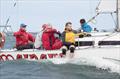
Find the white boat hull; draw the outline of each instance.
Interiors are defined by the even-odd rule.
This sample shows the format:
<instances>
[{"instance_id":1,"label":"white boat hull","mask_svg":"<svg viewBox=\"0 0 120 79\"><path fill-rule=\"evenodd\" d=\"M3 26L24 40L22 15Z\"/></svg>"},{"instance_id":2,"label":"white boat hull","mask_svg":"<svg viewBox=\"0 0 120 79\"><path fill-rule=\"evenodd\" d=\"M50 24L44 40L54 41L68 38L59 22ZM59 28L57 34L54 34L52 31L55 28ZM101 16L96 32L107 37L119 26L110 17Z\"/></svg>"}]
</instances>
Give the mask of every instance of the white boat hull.
<instances>
[{"instance_id":1,"label":"white boat hull","mask_svg":"<svg viewBox=\"0 0 120 79\"><path fill-rule=\"evenodd\" d=\"M5 50L1 51L0 56L0 61L15 60L21 59L32 60L45 60L49 59L58 58L56 57L62 58L63 55L62 54L61 50L48 51L42 50L35 50L31 49L31 50L20 51L10 50ZM74 58L79 58L83 57L81 58L95 57L99 58L112 59L120 61L120 46L116 46L118 47L105 47L97 48L99 47L95 48L94 47L84 48L76 49L75 51ZM68 52L69 54L69 51Z\"/></svg>"},{"instance_id":2,"label":"white boat hull","mask_svg":"<svg viewBox=\"0 0 120 79\"><path fill-rule=\"evenodd\" d=\"M91 37L77 38L76 37L76 41L93 41L94 43L93 45L86 47L88 46L79 46L75 48L78 50L75 50L74 58L79 58L83 57L84 58L93 57L104 58L109 59L120 60L120 44L119 46L120 40L120 34L119 32L111 33L107 32L103 33L93 33L95 32L91 33L92 36ZM59 57L62 57L62 51L60 50L49 51L43 50L30 49L30 50L19 51L13 50L1 50L0 53L0 61L13 60L21 59L34 60L38 60L51 59ZM118 45L114 44L116 45L101 45L97 44L100 42L98 41L118 41Z\"/></svg>"}]
</instances>

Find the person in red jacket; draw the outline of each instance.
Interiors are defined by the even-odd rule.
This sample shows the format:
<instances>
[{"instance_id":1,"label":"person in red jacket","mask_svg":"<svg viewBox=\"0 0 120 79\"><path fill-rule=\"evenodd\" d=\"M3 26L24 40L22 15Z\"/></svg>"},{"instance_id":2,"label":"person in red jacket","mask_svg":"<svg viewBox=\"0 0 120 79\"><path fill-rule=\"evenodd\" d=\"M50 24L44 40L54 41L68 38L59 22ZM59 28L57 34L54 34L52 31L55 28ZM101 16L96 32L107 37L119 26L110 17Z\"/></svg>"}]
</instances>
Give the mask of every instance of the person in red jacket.
<instances>
[{"instance_id":1,"label":"person in red jacket","mask_svg":"<svg viewBox=\"0 0 120 79\"><path fill-rule=\"evenodd\" d=\"M49 50L53 50L60 49L62 46L62 42L59 38L54 35L57 34L55 35L60 35L60 34L55 28L54 30L50 24L44 24L42 27L44 31L43 30L42 37L42 44L44 49Z\"/></svg>"},{"instance_id":2,"label":"person in red jacket","mask_svg":"<svg viewBox=\"0 0 120 79\"><path fill-rule=\"evenodd\" d=\"M33 48L33 44L35 40L36 39L32 36L33 35L27 32L26 31L26 26L28 25L22 24L21 23L20 28L18 32L14 32L14 36L16 37L16 46L15 46L17 50L20 50L29 49Z\"/></svg>"}]
</instances>

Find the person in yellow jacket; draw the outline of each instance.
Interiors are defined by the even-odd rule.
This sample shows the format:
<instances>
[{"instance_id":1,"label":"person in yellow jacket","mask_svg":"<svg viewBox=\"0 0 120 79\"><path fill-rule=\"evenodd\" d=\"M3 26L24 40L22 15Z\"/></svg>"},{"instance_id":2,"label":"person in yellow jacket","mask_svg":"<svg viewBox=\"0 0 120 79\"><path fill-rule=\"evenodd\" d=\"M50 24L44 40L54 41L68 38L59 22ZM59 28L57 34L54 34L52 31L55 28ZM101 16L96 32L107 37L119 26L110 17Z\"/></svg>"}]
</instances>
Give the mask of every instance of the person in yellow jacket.
<instances>
[{"instance_id":1,"label":"person in yellow jacket","mask_svg":"<svg viewBox=\"0 0 120 79\"><path fill-rule=\"evenodd\" d=\"M65 55L66 55L67 50L70 50L70 57L72 58L74 53L75 47L75 38L76 30L75 32L72 28L72 23L71 22L67 22L65 25L65 29L63 33L62 34L62 43L63 41L62 54Z\"/></svg>"}]
</instances>

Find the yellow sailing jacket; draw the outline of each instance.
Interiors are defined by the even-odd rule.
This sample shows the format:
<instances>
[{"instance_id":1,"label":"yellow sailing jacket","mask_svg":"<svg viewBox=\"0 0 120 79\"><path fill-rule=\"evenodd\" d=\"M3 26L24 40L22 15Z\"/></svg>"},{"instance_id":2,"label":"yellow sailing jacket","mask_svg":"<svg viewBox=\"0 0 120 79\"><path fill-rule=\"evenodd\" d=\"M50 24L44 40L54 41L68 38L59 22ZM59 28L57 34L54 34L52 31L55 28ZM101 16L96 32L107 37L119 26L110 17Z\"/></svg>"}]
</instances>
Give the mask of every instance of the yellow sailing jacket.
<instances>
[{"instance_id":1,"label":"yellow sailing jacket","mask_svg":"<svg viewBox=\"0 0 120 79\"><path fill-rule=\"evenodd\" d=\"M64 42L75 43L75 38L79 36L80 35L84 35L84 33L75 33L74 31L70 31L70 32L65 31L62 33L62 38L64 44Z\"/></svg>"},{"instance_id":2,"label":"yellow sailing jacket","mask_svg":"<svg viewBox=\"0 0 120 79\"><path fill-rule=\"evenodd\" d=\"M65 42L75 43L75 33L71 31L72 32L66 32L65 37Z\"/></svg>"}]
</instances>

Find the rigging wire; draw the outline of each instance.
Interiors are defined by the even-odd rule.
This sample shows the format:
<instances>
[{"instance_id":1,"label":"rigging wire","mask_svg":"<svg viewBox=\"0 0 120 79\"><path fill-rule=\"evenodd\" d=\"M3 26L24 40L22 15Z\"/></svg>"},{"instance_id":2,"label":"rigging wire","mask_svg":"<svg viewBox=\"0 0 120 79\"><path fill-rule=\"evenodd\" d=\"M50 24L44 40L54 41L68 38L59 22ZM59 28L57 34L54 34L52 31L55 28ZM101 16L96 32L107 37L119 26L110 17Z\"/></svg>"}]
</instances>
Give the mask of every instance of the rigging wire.
<instances>
[{"instance_id":1,"label":"rigging wire","mask_svg":"<svg viewBox=\"0 0 120 79\"><path fill-rule=\"evenodd\" d=\"M88 23L95 19L99 14L98 12L97 14L90 19L89 19L87 23Z\"/></svg>"},{"instance_id":2,"label":"rigging wire","mask_svg":"<svg viewBox=\"0 0 120 79\"><path fill-rule=\"evenodd\" d=\"M87 23L91 22L101 13L97 12L99 10L99 8L98 8L102 0L100 0L95 10L96 10L97 14L96 12L96 15L92 17L92 18L87 21Z\"/></svg>"},{"instance_id":3,"label":"rigging wire","mask_svg":"<svg viewBox=\"0 0 120 79\"><path fill-rule=\"evenodd\" d=\"M102 0L100 0L97 7L96 8L96 12L98 13L99 8L98 8L100 5Z\"/></svg>"},{"instance_id":4,"label":"rigging wire","mask_svg":"<svg viewBox=\"0 0 120 79\"><path fill-rule=\"evenodd\" d=\"M115 25L116 27L117 25L117 24L114 18L113 13L110 13L112 17L113 21Z\"/></svg>"},{"instance_id":5,"label":"rigging wire","mask_svg":"<svg viewBox=\"0 0 120 79\"><path fill-rule=\"evenodd\" d=\"M5 35L9 37L9 40L13 40L14 39L10 36L12 35L13 37L13 32L14 32L11 26L9 25L8 25L11 18L10 14L6 21L5 25L2 32L6 34ZM15 9L17 4L17 0L12 0L14 1L12 7L14 9ZM11 10L11 12L12 12L12 11Z\"/></svg>"},{"instance_id":6,"label":"rigging wire","mask_svg":"<svg viewBox=\"0 0 120 79\"><path fill-rule=\"evenodd\" d=\"M9 22L11 17L9 16L7 20L6 21L5 28L4 26L3 32L7 34L5 35L10 35L8 34L7 33L8 31L9 32L7 28L7 26ZM13 5L13 8L15 8L17 4L17 0L12 0L15 1ZM13 30L10 26L11 32L13 32ZM6 32L6 31L7 31L7 32Z\"/></svg>"}]
</instances>

